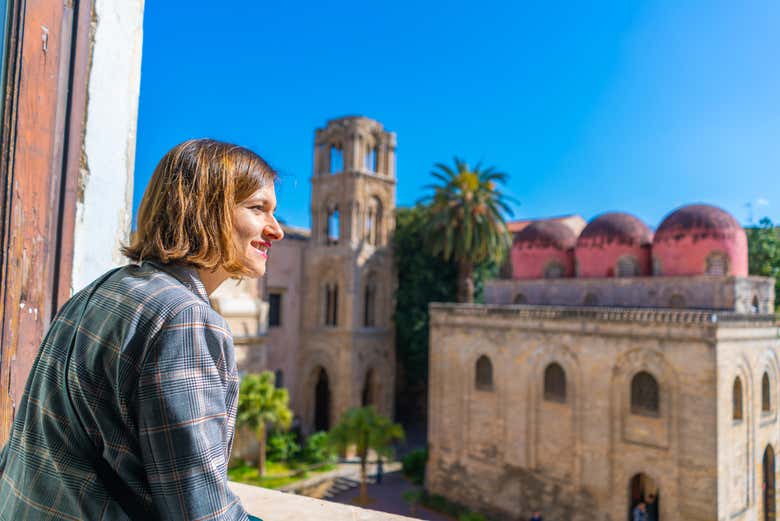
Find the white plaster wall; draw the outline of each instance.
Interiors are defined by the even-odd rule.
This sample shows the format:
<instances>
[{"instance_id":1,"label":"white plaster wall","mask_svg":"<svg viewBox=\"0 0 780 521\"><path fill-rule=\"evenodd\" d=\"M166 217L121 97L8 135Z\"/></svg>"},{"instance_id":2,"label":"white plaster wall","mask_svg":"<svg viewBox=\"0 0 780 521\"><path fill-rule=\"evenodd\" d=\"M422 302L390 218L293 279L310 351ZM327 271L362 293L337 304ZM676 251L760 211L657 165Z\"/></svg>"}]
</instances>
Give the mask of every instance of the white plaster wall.
<instances>
[{"instance_id":1,"label":"white plaster wall","mask_svg":"<svg viewBox=\"0 0 780 521\"><path fill-rule=\"evenodd\" d=\"M118 249L128 236L131 222L133 176L142 48L144 0L95 0L93 19L95 29L89 74L83 161L79 179L80 195L76 209L74 256L71 291L77 291L109 268L127 262Z\"/></svg>"}]
</instances>

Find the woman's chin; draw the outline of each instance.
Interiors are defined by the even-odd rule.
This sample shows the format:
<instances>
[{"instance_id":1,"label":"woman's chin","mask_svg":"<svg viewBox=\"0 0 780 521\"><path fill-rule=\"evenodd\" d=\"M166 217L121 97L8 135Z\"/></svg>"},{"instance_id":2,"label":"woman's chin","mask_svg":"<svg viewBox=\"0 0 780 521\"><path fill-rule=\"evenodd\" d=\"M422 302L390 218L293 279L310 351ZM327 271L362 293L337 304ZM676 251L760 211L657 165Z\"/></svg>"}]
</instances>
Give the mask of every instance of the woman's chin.
<instances>
[{"instance_id":1,"label":"woman's chin","mask_svg":"<svg viewBox=\"0 0 780 521\"><path fill-rule=\"evenodd\" d=\"M265 275L266 268L265 262L259 263L256 262L249 266L248 267L251 273L246 277L253 278L260 278Z\"/></svg>"}]
</instances>

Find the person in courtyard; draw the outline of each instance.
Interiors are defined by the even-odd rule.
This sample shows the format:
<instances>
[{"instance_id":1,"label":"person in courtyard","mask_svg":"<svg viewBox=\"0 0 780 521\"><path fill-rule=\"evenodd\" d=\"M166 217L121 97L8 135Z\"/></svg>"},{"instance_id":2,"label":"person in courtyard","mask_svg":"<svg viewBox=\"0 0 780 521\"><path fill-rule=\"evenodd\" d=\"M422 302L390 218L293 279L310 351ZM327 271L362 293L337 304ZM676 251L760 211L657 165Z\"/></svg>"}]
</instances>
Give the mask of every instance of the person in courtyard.
<instances>
[{"instance_id":1,"label":"person in courtyard","mask_svg":"<svg viewBox=\"0 0 780 521\"><path fill-rule=\"evenodd\" d=\"M380 455L377 462L376 477L376 484L381 485L383 476L384 469L383 468L383 459Z\"/></svg>"},{"instance_id":2,"label":"person in courtyard","mask_svg":"<svg viewBox=\"0 0 780 521\"><path fill-rule=\"evenodd\" d=\"M658 506L657 497L654 493L650 493L647 498L646 504L647 518L648 521L658 521Z\"/></svg>"},{"instance_id":3,"label":"person in courtyard","mask_svg":"<svg viewBox=\"0 0 780 521\"><path fill-rule=\"evenodd\" d=\"M260 156L245 148L212 140L190 140L172 148L157 165L139 208L136 233L122 252L134 263L108 272L68 300L53 320L36 357L16 413L9 441L0 454L0 519L17 520L174 520L213 519L237 521L252 519L227 485L227 468L234 432L239 383L232 338L225 320L210 307L209 296L227 278L262 277L272 243L284 237L274 214L276 207L274 184L277 174Z\"/></svg>"},{"instance_id":4,"label":"person in courtyard","mask_svg":"<svg viewBox=\"0 0 780 521\"><path fill-rule=\"evenodd\" d=\"M644 501L640 501L634 508L632 512L632 521L648 521L647 513L646 509L646 505Z\"/></svg>"},{"instance_id":5,"label":"person in courtyard","mask_svg":"<svg viewBox=\"0 0 780 521\"><path fill-rule=\"evenodd\" d=\"M531 521L543 521L543 519L540 511L537 510L533 512L532 517L528 520Z\"/></svg>"}]
</instances>

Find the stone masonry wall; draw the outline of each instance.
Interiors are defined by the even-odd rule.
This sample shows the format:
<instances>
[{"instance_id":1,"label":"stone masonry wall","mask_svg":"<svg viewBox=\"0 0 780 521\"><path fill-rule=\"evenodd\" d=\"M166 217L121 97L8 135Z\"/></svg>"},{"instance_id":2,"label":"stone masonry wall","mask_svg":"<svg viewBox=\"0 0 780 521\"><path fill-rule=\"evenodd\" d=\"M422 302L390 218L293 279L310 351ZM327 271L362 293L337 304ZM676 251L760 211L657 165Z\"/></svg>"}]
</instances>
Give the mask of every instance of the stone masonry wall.
<instances>
[{"instance_id":1,"label":"stone masonry wall","mask_svg":"<svg viewBox=\"0 0 780 521\"><path fill-rule=\"evenodd\" d=\"M719 479L717 495L719 521L733 520L742 521L764 519L763 482L763 457L767 446L772 447L776 457L780 444L780 431L778 421L778 404L780 397L779 361L780 345L777 327L752 328L726 327L719 330L717 354L718 418L718 471ZM742 393L742 419L734 417L734 384L738 377ZM762 380L764 372L769 376L770 406L768 411L762 411ZM775 498L780 493L775 480Z\"/></svg>"},{"instance_id":2,"label":"stone masonry wall","mask_svg":"<svg viewBox=\"0 0 780 521\"><path fill-rule=\"evenodd\" d=\"M489 304L513 304L581 306L586 305L601 306L706 309L735 311L741 313L753 313L753 299L758 300L758 313L771 313L774 309L774 279L763 277L742 277L686 276L682 277L649 277L593 278L588 279L572 278L525 280L499 280L487 281L485 285L485 301ZM521 301L516 300L522 294Z\"/></svg>"},{"instance_id":3,"label":"stone masonry wall","mask_svg":"<svg viewBox=\"0 0 780 521\"><path fill-rule=\"evenodd\" d=\"M661 519L711 520L716 518L717 465L716 376L715 342L717 326L706 313L678 312L596 313L584 308L581 314L538 308L433 305L431 309L431 360L429 441L431 453L426 486L432 491L500 519L516 521L529 518L532 509L542 508L546 519L574 521L586 520L623 521L629 511L629 480L642 472L658 485ZM630 406L631 379L640 371L648 371L659 383L660 407L657 418L632 414ZM544 400L544 369L552 362L560 364L566 374L566 402ZM493 391L478 390L475 385L475 363L482 354L491 358L494 381Z\"/></svg>"}]
</instances>

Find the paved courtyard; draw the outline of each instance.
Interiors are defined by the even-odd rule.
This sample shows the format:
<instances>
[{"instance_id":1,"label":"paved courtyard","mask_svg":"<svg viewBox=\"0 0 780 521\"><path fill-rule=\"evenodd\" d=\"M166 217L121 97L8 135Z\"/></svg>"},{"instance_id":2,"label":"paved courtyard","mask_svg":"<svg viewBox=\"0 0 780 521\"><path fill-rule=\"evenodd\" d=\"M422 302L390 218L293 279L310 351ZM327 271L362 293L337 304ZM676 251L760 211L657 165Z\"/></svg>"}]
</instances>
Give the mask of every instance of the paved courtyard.
<instances>
[{"instance_id":1,"label":"paved courtyard","mask_svg":"<svg viewBox=\"0 0 780 521\"><path fill-rule=\"evenodd\" d=\"M368 483L368 495L373 501L364 508L431 521L456 521L452 517L432 511L424 507L417 505L415 514L412 514L409 505L403 498L403 492L416 488L405 478L400 471L385 474L382 484ZM355 505L360 491L358 486L339 493L328 499L339 503Z\"/></svg>"}]
</instances>

